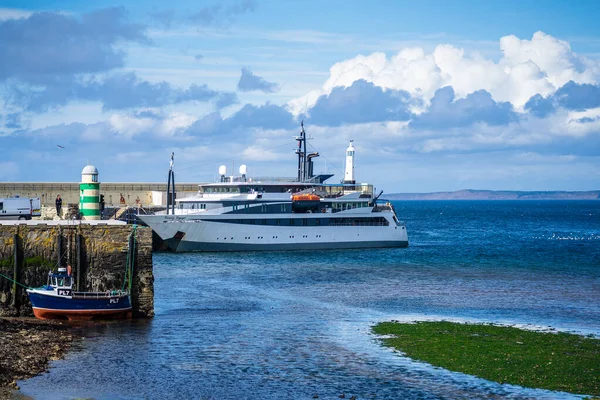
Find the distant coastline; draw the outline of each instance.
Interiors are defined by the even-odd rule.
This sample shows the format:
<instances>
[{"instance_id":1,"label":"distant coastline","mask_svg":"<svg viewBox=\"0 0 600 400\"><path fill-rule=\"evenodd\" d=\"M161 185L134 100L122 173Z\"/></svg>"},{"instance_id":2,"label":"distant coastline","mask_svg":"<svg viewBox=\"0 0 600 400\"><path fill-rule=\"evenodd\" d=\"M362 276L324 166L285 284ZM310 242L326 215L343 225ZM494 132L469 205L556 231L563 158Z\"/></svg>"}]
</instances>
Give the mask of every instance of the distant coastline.
<instances>
[{"instance_id":1,"label":"distant coastline","mask_svg":"<svg viewBox=\"0 0 600 400\"><path fill-rule=\"evenodd\" d=\"M391 200L600 200L600 190L588 191L510 191L476 190L466 189L450 192L414 193L399 193L383 194L383 198Z\"/></svg>"}]
</instances>

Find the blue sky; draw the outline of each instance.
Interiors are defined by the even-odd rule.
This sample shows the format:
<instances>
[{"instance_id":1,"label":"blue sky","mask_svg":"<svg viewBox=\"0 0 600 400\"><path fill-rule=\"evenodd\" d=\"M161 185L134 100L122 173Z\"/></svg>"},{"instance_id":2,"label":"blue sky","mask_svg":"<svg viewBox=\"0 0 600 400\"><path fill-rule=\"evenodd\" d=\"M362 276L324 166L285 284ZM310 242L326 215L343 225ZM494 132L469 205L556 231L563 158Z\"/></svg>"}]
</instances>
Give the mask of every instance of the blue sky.
<instances>
[{"instance_id":1,"label":"blue sky","mask_svg":"<svg viewBox=\"0 0 600 400\"><path fill-rule=\"evenodd\" d=\"M315 162L315 172L336 173L331 182L342 179L344 151L349 140L355 140L357 180L372 183L387 193L474 189L531 190L599 190L600 186L600 32L595 16L600 15L599 2L502 1L346 2L232 0L219 2L74 2L2 2L0 17L0 181L79 181L79 173L88 160L100 169L100 181L164 181L171 152L175 152L176 177L179 182L206 182L215 179L219 165L224 164L231 171L246 163L250 177L295 176L294 137L302 119L311 138L310 147L322 154Z\"/></svg>"}]
</instances>

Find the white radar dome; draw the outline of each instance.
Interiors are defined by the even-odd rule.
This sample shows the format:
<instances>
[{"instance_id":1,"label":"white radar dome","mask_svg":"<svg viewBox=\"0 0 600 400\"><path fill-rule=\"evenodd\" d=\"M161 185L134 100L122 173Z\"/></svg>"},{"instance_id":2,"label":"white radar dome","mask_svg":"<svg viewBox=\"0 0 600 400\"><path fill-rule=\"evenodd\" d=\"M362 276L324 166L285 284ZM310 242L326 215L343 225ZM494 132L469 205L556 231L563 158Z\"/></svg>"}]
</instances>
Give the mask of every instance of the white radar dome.
<instances>
[{"instance_id":1,"label":"white radar dome","mask_svg":"<svg viewBox=\"0 0 600 400\"><path fill-rule=\"evenodd\" d=\"M241 175L245 175L247 172L247 166L243 164L239 166L239 172Z\"/></svg>"},{"instance_id":2,"label":"white radar dome","mask_svg":"<svg viewBox=\"0 0 600 400\"><path fill-rule=\"evenodd\" d=\"M226 175L226 167L225 165L221 165L219 168L219 175Z\"/></svg>"}]
</instances>

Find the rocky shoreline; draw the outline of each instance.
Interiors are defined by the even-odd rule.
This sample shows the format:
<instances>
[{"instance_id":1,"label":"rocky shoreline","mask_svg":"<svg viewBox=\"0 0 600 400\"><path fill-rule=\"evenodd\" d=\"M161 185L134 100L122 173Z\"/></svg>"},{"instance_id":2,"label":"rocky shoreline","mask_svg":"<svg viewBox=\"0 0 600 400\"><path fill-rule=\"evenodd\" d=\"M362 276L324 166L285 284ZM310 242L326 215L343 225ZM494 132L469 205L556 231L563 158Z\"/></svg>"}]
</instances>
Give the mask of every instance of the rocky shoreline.
<instances>
[{"instance_id":1,"label":"rocky shoreline","mask_svg":"<svg viewBox=\"0 0 600 400\"><path fill-rule=\"evenodd\" d=\"M19 389L16 381L30 378L48 370L49 361L62 359L67 351L78 336L68 325L55 321L44 321L33 318L0 318L0 398L25 398L14 391Z\"/></svg>"}]
</instances>

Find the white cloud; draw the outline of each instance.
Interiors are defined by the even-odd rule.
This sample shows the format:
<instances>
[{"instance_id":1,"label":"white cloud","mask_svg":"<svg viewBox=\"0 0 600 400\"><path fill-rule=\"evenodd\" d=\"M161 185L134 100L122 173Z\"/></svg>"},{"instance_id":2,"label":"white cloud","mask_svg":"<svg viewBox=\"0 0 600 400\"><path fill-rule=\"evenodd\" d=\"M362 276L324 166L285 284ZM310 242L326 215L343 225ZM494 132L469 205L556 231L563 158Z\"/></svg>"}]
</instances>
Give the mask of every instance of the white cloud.
<instances>
[{"instance_id":1,"label":"white cloud","mask_svg":"<svg viewBox=\"0 0 600 400\"><path fill-rule=\"evenodd\" d=\"M589 109L581 112L569 112L564 120L563 124L559 125L555 131L559 134L565 134L578 137L582 137L591 134L598 134L600 131L600 108L593 109Z\"/></svg>"},{"instance_id":2,"label":"white cloud","mask_svg":"<svg viewBox=\"0 0 600 400\"><path fill-rule=\"evenodd\" d=\"M500 47L504 56L497 62L477 54L466 54L464 50L447 44L438 45L433 52L428 54L421 48L404 48L391 58L382 53L373 53L367 56L362 55L334 64L330 69L330 76L320 89L287 103L290 109L296 115L305 111L317 102L319 95L331 93L334 87L348 87L359 78L386 89L404 90L427 104L437 89L446 86L453 86L457 98L463 98L469 94L482 89L490 92L496 101L511 102L515 108L521 109L529 99L536 94L547 96L572 79L577 83L597 83L600 79L600 61L581 56L572 51L568 42L560 40L542 32L536 32L531 40L519 39L513 35L500 38Z\"/></svg>"},{"instance_id":3,"label":"white cloud","mask_svg":"<svg viewBox=\"0 0 600 400\"><path fill-rule=\"evenodd\" d=\"M161 122L160 127L160 131L163 135L172 136L178 132L192 125L197 119L196 117L186 114L182 112L172 112Z\"/></svg>"},{"instance_id":4,"label":"white cloud","mask_svg":"<svg viewBox=\"0 0 600 400\"><path fill-rule=\"evenodd\" d=\"M26 18L30 16L32 12L26 10L18 9L4 8L0 8L0 21L2 21L12 19Z\"/></svg>"},{"instance_id":5,"label":"white cloud","mask_svg":"<svg viewBox=\"0 0 600 400\"><path fill-rule=\"evenodd\" d=\"M150 116L138 116L126 114L114 114L110 116L109 121L111 126L117 133L125 138L130 139L137 135L146 134L156 136L173 136L187 128L195 122L198 118L182 112L172 112L164 117L161 114L160 110L145 110L157 113Z\"/></svg>"},{"instance_id":6,"label":"white cloud","mask_svg":"<svg viewBox=\"0 0 600 400\"><path fill-rule=\"evenodd\" d=\"M124 137L131 139L132 137L150 129L150 128L154 126L155 122L152 118L138 118L133 116L120 114L113 114L109 119L109 121L115 131Z\"/></svg>"}]
</instances>

